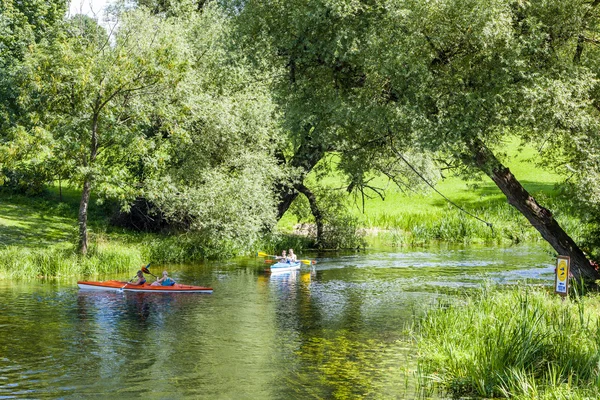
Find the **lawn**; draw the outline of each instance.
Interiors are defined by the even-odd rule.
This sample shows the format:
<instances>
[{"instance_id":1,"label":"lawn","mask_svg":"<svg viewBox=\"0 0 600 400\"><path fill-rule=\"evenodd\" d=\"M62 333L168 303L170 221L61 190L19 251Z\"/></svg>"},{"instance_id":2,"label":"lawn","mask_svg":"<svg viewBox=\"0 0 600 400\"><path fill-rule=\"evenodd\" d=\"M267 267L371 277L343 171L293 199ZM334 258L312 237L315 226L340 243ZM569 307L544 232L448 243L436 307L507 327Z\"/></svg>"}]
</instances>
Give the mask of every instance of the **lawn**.
<instances>
[{"instance_id":1,"label":"lawn","mask_svg":"<svg viewBox=\"0 0 600 400\"><path fill-rule=\"evenodd\" d=\"M402 191L382 177L376 177L374 186L387 187L383 200L375 194L365 199L364 213L359 199L351 195L347 196L349 208L362 227L396 231L402 231L405 237L399 240L403 242L418 243L430 240L455 240L462 241L476 238L486 241L498 241L508 239L512 241L539 240L536 232L532 229L524 218L507 204L506 198L490 179L484 176L468 181L456 176L448 176L434 184L437 190L467 212L493 224L495 231L491 231L486 224L459 210L434 191L430 189L418 193ZM507 154L503 162L530 193L543 204L554 210L557 206L558 196L557 183L561 181L561 177L553 172L542 168L535 163L536 149L530 146L522 147L516 139L507 143L501 151ZM289 211L279 223L278 228L285 232L291 232L299 221L294 214ZM328 187L343 187L346 182L338 175L331 173L323 181ZM314 172L308 179L314 186ZM575 225L572 220L563 223Z\"/></svg>"},{"instance_id":2,"label":"lawn","mask_svg":"<svg viewBox=\"0 0 600 400\"><path fill-rule=\"evenodd\" d=\"M0 244L5 245L17 245L32 248L41 248L63 244L67 246L77 232L77 219L72 216L69 207L66 203L53 204L43 199L12 195L2 195L0 203Z\"/></svg>"}]
</instances>

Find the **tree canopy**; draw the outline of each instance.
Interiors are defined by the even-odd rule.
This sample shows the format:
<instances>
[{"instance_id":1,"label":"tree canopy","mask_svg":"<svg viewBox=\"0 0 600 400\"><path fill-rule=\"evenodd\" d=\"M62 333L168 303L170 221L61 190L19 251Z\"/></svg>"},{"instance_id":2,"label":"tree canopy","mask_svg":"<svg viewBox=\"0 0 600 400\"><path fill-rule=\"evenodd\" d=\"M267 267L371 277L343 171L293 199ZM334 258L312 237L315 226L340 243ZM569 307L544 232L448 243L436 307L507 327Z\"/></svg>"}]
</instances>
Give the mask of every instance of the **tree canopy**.
<instances>
[{"instance_id":1,"label":"tree canopy","mask_svg":"<svg viewBox=\"0 0 600 400\"><path fill-rule=\"evenodd\" d=\"M400 186L431 185L438 174L439 160L462 175L486 174L556 250L573 256L576 273L590 278L596 275L584 254L553 217L553 213L532 197L504 164L503 143L515 137L539 147L540 162L567 171L573 189L594 220L600 222L596 179L598 172L598 40L598 1L403 0L233 1L169 1L139 0L115 9L118 24L109 32L90 18L79 16L64 21L64 2L3 2L0 20L0 63L10 67L0 74L2 100L0 160L7 179L20 175L43 182L59 177L83 187L80 215L81 247L85 249L85 215L92 188L103 197L119 200L124 211L137 199L144 198L174 224L241 247L275 225L300 193L306 197L322 234L320 202L335 198L304 182L307 175L330 154L336 154L335 168L345 178L346 190L364 196L367 191L382 193L368 182L373 174L382 174Z\"/></svg>"}]
</instances>

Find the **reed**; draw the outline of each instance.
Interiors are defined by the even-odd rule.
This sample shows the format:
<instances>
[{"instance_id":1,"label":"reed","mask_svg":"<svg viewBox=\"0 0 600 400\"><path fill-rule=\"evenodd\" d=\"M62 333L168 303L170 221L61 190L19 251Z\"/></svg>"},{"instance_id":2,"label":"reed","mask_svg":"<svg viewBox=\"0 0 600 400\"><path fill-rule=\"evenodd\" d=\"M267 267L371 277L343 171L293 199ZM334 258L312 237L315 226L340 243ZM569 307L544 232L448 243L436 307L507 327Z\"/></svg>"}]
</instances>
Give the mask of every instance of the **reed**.
<instances>
[{"instance_id":1,"label":"reed","mask_svg":"<svg viewBox=\"0 0 600 400\"><path fill-rule=\"evenodd\" d=\"M34 249L17 246L9 246L0 249L0 279L27 279L43 277L87 277L111 273L122 273L139 268L145 261L141 250L135 247L111 242L110 245L97 244L91 248L89 254L85 256L79 255L71 248L56 248Z\"/></svg>"},{"instance_id":2,"label":"reed","mask_svg":"<svg viewBox=\"0 0 600 400\"><path fill-rule=\"evenodd\" d=\"M541 236L522 215L508 205L509 204L492 204L467 210L472 214L492 224L492 228L480 221L451 206L441 209L434 208L416 213L409 212L392 215L384 213L379 215L375 218L366 218L364 225L373 228L378 227L384 229L379 231L379 239L392 246L413 245L421 245L437 241L468 244L473 243L499 244L508 243L534 242L543 240ZM584 237L591 228L582 223L578 219L566 213L556 215L557 219L576 241Z\"/></svg>"},{"instance_id":3,"label":"reed","mask_svg":"<svg viewBox=\"0 0 600 400\"><path fill-rule=\"evenodd\" d=\"M528 288L506 290L485 288L480 293L468 296L448 307L435 309L422 320L419 326L419 363L426 387L435 387L453 396L529 398L554 398L564 391L576 393L582 398L597 398L600 394L600 377L598 368L600 361L600 298L596 296L585 296L572 301L563 301L542 289Z\"/></svg>"}]
</instances>

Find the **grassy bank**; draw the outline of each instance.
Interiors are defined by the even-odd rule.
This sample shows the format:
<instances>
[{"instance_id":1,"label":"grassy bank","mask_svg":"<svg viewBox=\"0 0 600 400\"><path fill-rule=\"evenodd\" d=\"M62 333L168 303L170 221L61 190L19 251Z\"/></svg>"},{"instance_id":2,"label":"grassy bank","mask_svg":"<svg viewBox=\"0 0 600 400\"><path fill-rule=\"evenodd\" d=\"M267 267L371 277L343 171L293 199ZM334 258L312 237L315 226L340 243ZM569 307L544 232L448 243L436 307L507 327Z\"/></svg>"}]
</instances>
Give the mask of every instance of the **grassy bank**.
<instances>
[{"instance_id":1,"label":"grassy bank","mask_svg":"<svg viewBox=\"0 0 600 400\"><path fill-rule=\"evenodd\" d=\"M433 310L422 322L418 328L420 374L428 391L438 390L454 397L503 397L529 399L559 399L600 398L600 299L597 295L564 301L542 289L525 288L513 289L488 289L464 298L454 304Z\"/></svg>"},{"instance_id":2,"label":"grassy bank","mask_svg":"<svg viewBox=\"0 0 600 400\"><path fill-rule=\"evenodd\" d=\"M147 261L160 262L185 262L211 258L225 258L235 256L241 250L223 243L209 243L211 239L190 235L169 236L138 233L110 226L109 219L115 208L109 204L98 205L95 199L91 200L88 221L90 232L90 255L83 258L76 255L74 249L77 239L77 219L80 191L64 187L59 195L59 188L53 187L39 197L29 197L0 192L0 277L64 275L76 275L102 273L107 267L116 272L131 264L130 271ZM453 206L433 191L421 193L405 193L389 186L384 201L377 196L366 199L364 211L355 204L350 194L345 199L349 215L338 219L338 235L346 235L348 240L338 240L337 244L354 243L345 247L355 247L360 240L353 239L355 225L378 243L388 246L421 245L437 241L468 243L511 243L538 241L542 238L522 215L508 205L505 198L490 180L466 182L457 177L449 177L436 184L439 190L470 214L491 223L492 228ZM589 228L568 212L568 201L557 192L556 185L562 178L536 167L531 159L535 157L535 149L519 149L518 143L510 143L506 149L510 157L507 163L516 176L537 199L553 211L555 216L568 233L577 241ZM300 250L311 245L309 238L291 234L300 221L289 211L278 224L278 233L264 237L257 247L272 253L278 253L282 247ZM333 174L323 180L331 187L343 186L344 182ZM380 182L373 185L387 186L380 177Z\"/></svg>"},{"instance_id":3,"label":"grassy bank","mask_svg":"<svg viewBox=\"0 0 600 400\"><path fill-rule=\"evenodd\" d=\"M86 256L79 255L73 249L61 248L34 249L18 246L8 246L0 249L0 279L26 279L36 277L89 277L113 273L133 272L145 263L147 258L143 256L144 252L135 247L115 243L111 243L104 246L95 245L93 250Z\"/></svg>"},{"instance_id":4,"label":"grassy bank","mask_svg":"<svg viewBox=\"0 0 600 400\"><path fill-rule=\"evenodd\" d=\"M384 200L373 193L373 198L365 198L364 211L350 194L346 199L348 208L360 227L379 236L386 243L393 246L408 245L419 245L434 241L469 243L513 243L543 240L539 234L521 214L508 204L506 198L487 176L477 180L467 181L455 176L449 176L435 184L436 188L464 211L458 209L432 190L419 193L401 191L381 178L373 179L372 186L387 187ZM569 211L568 198L557 191L557 185L563 177L535 165L536 149L529 147L522 148L517 141L508 142L504 150L509 155L505 163L529 192L543 205L552 210L558 221L576 241L582 236L588 228ZM292 232L299 222L312 223L311 217L300 221L292 212L288 212L277 226L283 231ZM347 184L341 177L331 173L324 181L328 187L335 188L343 187ZM492 224L491 228L473 216ZM314 174L310 179L314 183ZM305 201L301 196L298 201Z\"/></svg>"},{"instance_id":5,"label":"grassy bank","mask_svg":"<svg viewBox=\"0 0 600 400\"><path fill-rule=\"evenodd\" d=\"M226 243L207 243L207 238L197 235L165 235L141 233L111 226L109 222L110 215L115 209L108 204L99 205L92 199L88 220L89 232L89 253L83 257L75 251L78 238L77 216L80 192L64 187L60 196L57 188L50 188L44 195L30 197L0 191L0 279L24 279L40 277L91 277L113 273L134 273L140 266L148 263L191 262L205 259L228 258L238 255L236 249ZM261 249L277 253L283 248L294 248L300 250L309 244L307 238L274 234L265 236L259 245Z\"/></svg>"}]
</instances>

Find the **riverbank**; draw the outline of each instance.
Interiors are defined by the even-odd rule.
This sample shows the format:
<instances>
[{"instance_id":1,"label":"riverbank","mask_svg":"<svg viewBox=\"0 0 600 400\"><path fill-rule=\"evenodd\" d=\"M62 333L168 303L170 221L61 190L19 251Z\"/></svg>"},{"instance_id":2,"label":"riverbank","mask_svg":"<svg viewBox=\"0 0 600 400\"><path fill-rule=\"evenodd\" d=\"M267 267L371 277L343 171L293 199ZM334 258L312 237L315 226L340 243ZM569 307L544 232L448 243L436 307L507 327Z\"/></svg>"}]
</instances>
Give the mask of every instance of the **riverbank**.
<instances>
[{"instance_id":1,"label":"riverbank","mask_svg":"<svg viewBox=\"0 0 600 400\"><path fill-rule=\"evenodd\" d=\"M238 256L241 250L230 247L226 243L210 244L204 236L191 234L165 234L141 233L111 225L110 220L115 208L107 203L99 204L93 200L88 214L89 242L88 253L85 257L76 252L78 237L77 215L80 195L78 191L63 187L60 193L57 188L51 187L44 193L34 197L0 191L0 279L29 279L41 277L94 276L112 273L135 272L140 265L144 265L151 261L155 263L173 263L194 262L206 259L226 259ZM293 235L268 235L260 243L255 245L266 250L283 247L301 249L307 247L309 239ZM254 247L242 250L250 254Z\"/></svg>"},{"instance_id":2,"label":"riverbank","mask_svg":"<svg viewBox=\"0 0 600 400\"><path fill-rule=\"evenodd\" d=\"M173 235L141 233L111 225L110 219L116 209L109 203L100 204L92 198L89 213L90 251L88 256L82 258L74 251L77 240L77 216L80 194L76 189L51 187L43 194L33 197L0 192L0 277L28 277L99 274L110 268L115 272L149 262L191 262L204 259L230 258L240 254L249 254L258 249L274 253L283 248L293 248L301 251L310 247L314 239L314 225L310 218L299 219L292 208L278 224L276 233L263 237L260 243L251 243L244 249L229 247L226 242L216 244L198 235ZM511 207L495 185L489 180L465 181L457 177L448 177L437 184L437 188L461 209L447 202L435 192L405 193L393 188L388 188L384 201L378 197L366 198L364 210L358 208L350 194L345 198L348 215L341 219L339 236L349 236L336 242L342 248L420 246L439 242L468 245L476 244L497 245L538 242L543 240L540 235L521 214ZM568 198L558 190L556 185L562 177L535 166L532 160L536 154L533 148L521 149L517 142L508 144L507 151L511 159L507 164L536 199L553 211L555 217L576 242L585 237L591 228L578 219L570 207ZM329 176L329 184L339 187L343 183L334 176Z\"/></svg>"},{"instance_id":3,"label":"riverbank","mask_svg":"<svg viewBox=\"0 0 600 400\"><path fill-rule=\"evenodd\" d=\"M239 255L239 251L223 246L206 246L202 238L191 235L165 235L135 232L111 226L108 220L109 212L97 206L92 207L90 214L90 238L89 253L84 258L75 252L77 240L77 197L75 192L71 201L63 193L63 202L59 201L56 193L51 191L44 196L32 198L24 196L0 194L0 278L24 278L74 276L92 276L106 273L135 272L136 268L149 262L176 263L200 261L204 259L229 258ZM515 221L501 215L502 208L489 208L488 215L490 220L495 221L493 230L452 210L447 210L445 217L431 218L426 214L417 214L407 217L412 225L409 230L399 229L360 228L367 247L379 248L383 247L422 246L437 243L469 245L503 245L515 243L541 241L540 236L534 229L519 221L518 216L514 216ZM283 248L293 248L300 252L307 250L311 244L310 237L292 234L278 233L265 237L244 251L249 254L258 249L273 254ZM584 228L576 220L566 218L570 233Z\"/></svg>"},{"instance_id":4,"label":"riverbank","mask_svg":"<svg viewBox=\"0 0 600 400\"><path fill-rule=\"evenodd\" d=\"M583 399L600 397L600 372L598 368L600 361L600 297L594 294L580 297L575 294L565 301L550 292L548 288L525 287L501 288L484 287L480 292L459 298L455 301L433 310L418 324L416 340L419 348L419 370L426 392L439 391L454 398L465 397L495 398L502 397L521 399L553 399L558 398Z\"/></svg>"}]
</instances>

